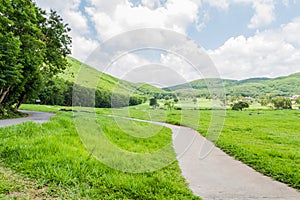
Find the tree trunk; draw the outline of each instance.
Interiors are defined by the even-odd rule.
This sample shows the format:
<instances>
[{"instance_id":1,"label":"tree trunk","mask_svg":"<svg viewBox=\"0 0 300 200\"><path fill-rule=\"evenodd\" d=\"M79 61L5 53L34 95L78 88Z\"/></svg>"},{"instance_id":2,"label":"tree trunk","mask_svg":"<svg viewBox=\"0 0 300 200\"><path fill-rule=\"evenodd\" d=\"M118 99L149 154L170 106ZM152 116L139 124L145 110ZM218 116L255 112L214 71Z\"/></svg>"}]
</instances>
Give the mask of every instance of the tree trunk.
<instances>
[{"instance_id":1,"label":"tree trunk","mask_svg":"<svg viewBox=\"0 0 300 200\"><path fill-rule=\"evenodd\" d=\"M8 93L10 89L10 85L2 94L0 98L0 105L2 103ZM3 91L3 89L0 90Z\"/></svg>"},{"instance_id":2,"label":"tree trunk","mask_svg":"<svg viewBox=\"0 0 300 200\"><path fill-rule=\"evenodd\" d=\"M26 93L23 92L20 96L17 103L15 107L15 111L17 111L21 105L25 100L26 96Z\"/></svg>"}]
</instances>

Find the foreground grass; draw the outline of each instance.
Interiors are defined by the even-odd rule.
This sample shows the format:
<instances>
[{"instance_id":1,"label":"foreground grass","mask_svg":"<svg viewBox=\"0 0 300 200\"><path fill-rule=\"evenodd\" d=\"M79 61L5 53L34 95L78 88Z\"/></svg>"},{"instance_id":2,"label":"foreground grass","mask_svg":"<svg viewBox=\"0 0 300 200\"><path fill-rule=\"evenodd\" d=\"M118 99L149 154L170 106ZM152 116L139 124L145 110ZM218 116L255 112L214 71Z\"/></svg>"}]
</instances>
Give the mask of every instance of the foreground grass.
<instances>
[{"instance_id":1,"label":"foreground grass","mask_svg":"<svg viewBox=\"0 0 300 200\"><path fill-rule=\"evenodd\" d=\"M46 188L40 187L39 189L38 185L31 181L30 181L23 177L14 173L13 171L4 167L0 166L0 198L3 199L3 198L8 199L26 199L47 198L51 198L45 193Z\"/></svg>"},{"instance_id":2,"label":"foreground grass","mask_svg":"<svg viewBox=\"0 0 300 200\"><path fill-rule=\"evenodd\" d=\"M157 121L165 121L169 123L182 125L192 127L212 141L225 152L255 169L260 172L277 180L287 184L299 190L300 188L300 147L300 110L277 110L243 111L241 112L228 110L226 113L226 118L221 135L218 138L218 133L212 133L219 128L211 127L211 118L215 111L205 110L198 111L192 110L176 111L150 110L143 107L133 107L128 111L127 109L111 111L101 109L97 112L112 112L137 118L148 119L153 119Z\"/></svg>"},{"instance_id":3,"label":"foreground grass","mask_svg":"<svg viewBox=\"0 0 300 200\"><path fill-rule=\"evenodd\" d=\"M27 109L56 112L57 116L53 117L51 122L42 125L29 122L20 125L0 129L0 163L6 168L18 173L22 177L34 183L34 188L43 188L43 195L49 198L72 199L172 199L197 199L188 188L181 174L177 161L175 161L161 169L153 172L141 173L128 173L113 169L101 163L87 151L76 131L76 128L71 113L63 112L59 112L57 107L33 106L25 106L21 109ZM118 147L130 151L139 153L148 152L154 152L171 141L171 134L169 129L161 129L157 135L149 138L149 142L144 138L134 140L129 136L124 136L120 130L115 129L113 118L98 116L99 124L104 123L104 136L115 142ZM15 190L16 184L4 178L3 185L6 185L8 189L1 189L2 197L8 197ZM139 127L148 126L144 123L139 123ZM175 156L174 153L169 156Z\"/></svg>"}]
</instances>

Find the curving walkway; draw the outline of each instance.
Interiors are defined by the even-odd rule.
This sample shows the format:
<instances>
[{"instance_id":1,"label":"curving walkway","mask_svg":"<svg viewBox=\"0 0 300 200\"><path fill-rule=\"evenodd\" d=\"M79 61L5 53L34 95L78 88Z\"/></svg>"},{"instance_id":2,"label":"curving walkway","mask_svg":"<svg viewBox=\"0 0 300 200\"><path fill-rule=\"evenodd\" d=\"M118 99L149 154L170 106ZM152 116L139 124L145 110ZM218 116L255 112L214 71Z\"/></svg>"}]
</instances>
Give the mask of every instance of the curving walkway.
<instances>
[{"instance_id":1,"label":"curving walkway","mask_svg":"<svg viewBox=\"0 0 300 200\"><path fill-rule=\"evenodd\" d=\"M202 136L196 131L190 128L172 125L165 123L155 122L143 120L137 120L164 126L170 128L173 133L173 144L182 173L194 194L206 200L300 200L300 193L296 190L286 185L261 174L243 163L234 159L215 146L214 144ZM136 120L138 119L126 118L132 120Z\"/></svg>"},{"instance_id":2,"label":"curving walkway","mask_svg":"<svg viewBox=\"0 0 300 200\"><path fill-rule=\"evenodd\" d=\"M12 119L0 120L0 127L4 127L19 124L28 121L32 121L38 123L44 123L49 121L51 119L49 118L53 116L56 115L52 113L40 112L32 111L28 111L20 110L20 112L23 112L29 114L29 116L24 118L18 118Z\"/></svg>"},{"instance_id":3,"label":"curving walkway","mask_svg":"<svg viewBox=\"0 0 300 200\"><path fill-rule=\"evenodd\" d=\"M182 171L182 175L186 178L190 188L194 194L209 200L270 200L300 200L300 193L296 190L286 185L261 174L241 162L236 160L225 153L194 130L189 128L170 125L166 124L162 124L172 129L175 134L173 142L174 148L176 152L180 167ZM183 147L188 145L191 144L185 152Z\"/></svg>"}]
</instances>

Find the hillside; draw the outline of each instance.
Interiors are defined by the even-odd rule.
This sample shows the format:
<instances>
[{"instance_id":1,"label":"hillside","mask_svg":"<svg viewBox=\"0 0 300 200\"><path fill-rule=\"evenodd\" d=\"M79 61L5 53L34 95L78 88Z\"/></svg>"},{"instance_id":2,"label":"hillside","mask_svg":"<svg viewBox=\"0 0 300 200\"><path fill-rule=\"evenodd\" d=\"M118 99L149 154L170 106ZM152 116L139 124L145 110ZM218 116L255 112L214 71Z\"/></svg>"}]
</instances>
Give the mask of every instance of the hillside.
<instances>
[{"instance_id":1,"label":"hillside","mask_svg":"<svg viewBox=\"0 0 300 200\"><path fill-rule=\"evenodd\" d=\"M70 105L106 108L112 107L122 107L130 105L137 105L143 103L151 96L159 97L170 94L170 93L159 88L157 88L148 84L138 83L133 83L119 79L108 74L102 73L91 67L69 56L68 61L70 65L64 72L58 75L58 76L46 81L45 85L38 96L41 104L54 105L63 105L72 106ZM35 103L33 99L31 103Z\"/></svg>"},{"instance_id":2,"label":"hillside","mask_svg":"<svg viewBox=\"0 0 300 200\"><path fill-rule=\"evenodd\" d=\"M164 88L164 90L169 91L176 91L177 93L193 95L208 95L207 84L212 81L218 84L223 84L227 95L257 96L269 94L275 95L286 96L290 96L296 94L300 94L300 73L296 73L291 75L270 79L272 78L254 78L242 80L238 81L239 80L219 79L202 79L193 81L185 84L174 86L168 88Z\"/></svg>"},{"instance_id":3,"label":"hillside","mask_svg":"<svg viewBox=\"0 0 300 200\"><path fill-rule=\"evenodd\" d=\"M140 83L133 83L123 80L117 78L107 74L102 73L91 67L69 56L68 61L70 63L71 67L66 70L61 74L59 76L68 81L74 83L76 80L78 72L81 70L81 76L84 81L76 81L83 86L88 87L95 87L94 82L100 80L98 86L99 89L111 91L115 90L117 88L119 93L128 94L128 93L132 94L132 93L136 94L145 95L154 95L157 93L165 93L165 91L161 89L148 84Z\"/></svg>"}]
</instances>

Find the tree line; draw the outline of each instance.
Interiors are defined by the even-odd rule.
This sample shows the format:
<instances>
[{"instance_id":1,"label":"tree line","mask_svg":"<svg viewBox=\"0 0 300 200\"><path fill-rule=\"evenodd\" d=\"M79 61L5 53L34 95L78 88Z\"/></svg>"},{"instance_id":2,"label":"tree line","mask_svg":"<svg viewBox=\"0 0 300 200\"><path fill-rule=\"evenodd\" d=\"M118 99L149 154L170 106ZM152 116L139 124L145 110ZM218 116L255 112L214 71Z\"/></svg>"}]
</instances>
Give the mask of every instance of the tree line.
<instances>
[{"instance_id":1,"label":"tree line","mask_svg":"<svg viewBox=\"0 0 300 200\"><path fill-rule=\"evenodd\" d=\"M261 106L266 106L277 109L292 109L293 106L291 105L293 104L290 98L288 98L280 96L277 96L273 97L267 97L257 100L260 102ZM239 101L232 104L232 110L242 110L246 108L249 108L249 106L252 102L254 100L239 100ZM300 98L295 100L295 103L300 103Z\"/></svg>"},{"instance_id":2,"label":"tree line","mask_svg":"<svg viewBox=\"0 0 300 200\"><path fill-rule=\"evenodd\" d=\"M142 95L136 94L126 94L116 93L111 91L98 88L94 89L85 87L66 80L58 77L54 77L48 80L45 85L41 90L36 98L29 99L26 103L36 103L37 98L40 104L49 105L73 106L94 107L102 108L121 107L138 105L147 101L147 97Z\"/></svg>"},{"instance_id":3,"label":"tree line","mask_svg":"<svg viewBox=\"0 0 300 200\"><path fill-rule=\"evenodd\" d=\"M67 24L64 24L63 19L53 9L48 13L40 8L30 0L1 0L0 7L0 97L0 110L17 110L23 102L37 95L42 88L46 80L61 72L68 66L66 57L71 53L71 47L72 39L68 34L70 30Z\"/></svg>"}]
</instances>

